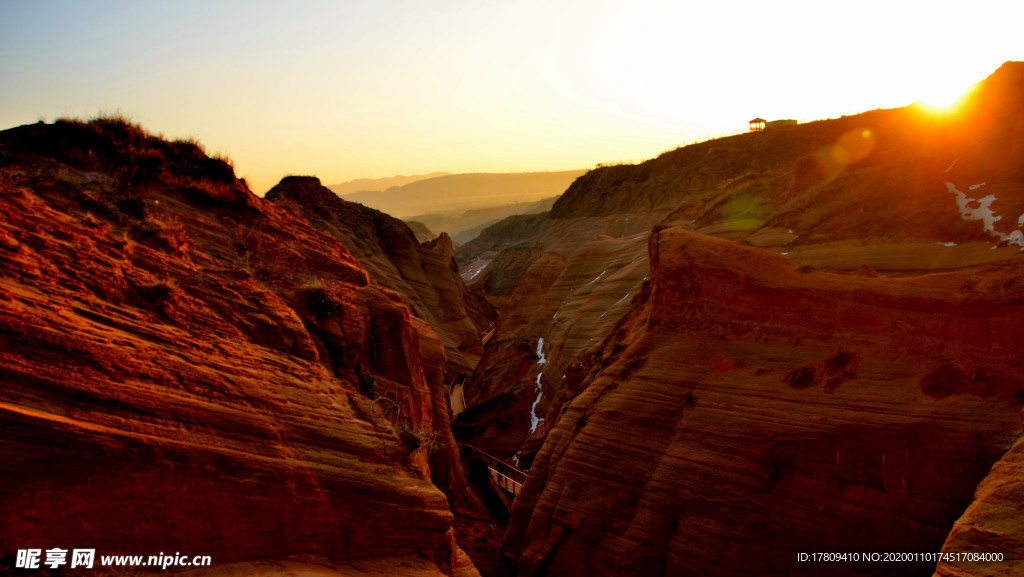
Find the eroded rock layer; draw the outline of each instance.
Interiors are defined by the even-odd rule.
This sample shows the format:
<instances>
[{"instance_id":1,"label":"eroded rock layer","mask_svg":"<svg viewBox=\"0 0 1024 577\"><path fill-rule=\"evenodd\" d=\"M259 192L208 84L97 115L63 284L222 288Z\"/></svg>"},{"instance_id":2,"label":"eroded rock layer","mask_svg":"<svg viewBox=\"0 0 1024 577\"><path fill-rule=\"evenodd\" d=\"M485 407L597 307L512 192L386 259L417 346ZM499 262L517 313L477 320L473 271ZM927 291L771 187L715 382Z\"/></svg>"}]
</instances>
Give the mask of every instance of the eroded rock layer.
<instances>
[{"instance_id":1,"label":"eroded rock layer","mask_svg":"<svg viewBox=\"0 0 1024 577\"><path fill-rule=\"evenodd\" d=\"M1024 532L1021 527L1021 513L1024 508L1024 440L1019 440L992 468L989 474L977 488L974 500L953 527L942 549L944 556L938 563L935 575L940 577L993 576L1007 576L1018 575L1024 572Z\"/></svg>"},{"instance_id":2,"label":"eroded rock layer","mask_svg":"<svg viewBox=\"0 0 1024 577\"><path fill-rule=\"evenodd\" d=\"M398 293L370 284L366 273L342 244L294 215L254 196L223 161L207 157L193 142L164 142L119 119L23 126L0 134L0 540L8 549L96 547L97 554L154 554L171 551L211 556L216 564L299 555L328 556L335 564L363 558L415 557L445 574L475 574L455 542L447 497L431 483L431 461L449 464L444 476L458 470L440 390L445 354L437 334L410 314Z\"/></svg>"},{"instance_id":3,"label":"eroded rock layer","mask_svg":"<svg viewBox=\"0 0 1024 577\"><path fill-rule=\"evenodd\" d=\"M421 245L407 224L379 211L341 199L314 177L287 177L267 193L266 198L302 216L319 229L339 239L359 261L373 282L398 292L413 313L428 322L445 342L450 375L471 374L483 352L480 334L496 317L493 309L486 300L467 290L453 260L454 249L450 238L444 234Z\"/></svg>"},{"instance_id":4,"label":"eroded rock layer","mask_svg":"<svg viewBox=\"0 0 1024 577\"><path fill-rule=\"evenodd\" d=\"M466 393L471 409L456 422L457 433L481 447L527 466L565 402L586 387L581 370L628 311L648 273L645 240L653 226L678 226L771 251L800 267L883 277L921 276L990 264L1019 262L1024 241L1024 143L1024 63L1008 63L982 82L955 115L938 115L922 107L883 110L718 139L673 150L642 164L601 167L578 178L545 216L518 217L497 224L457 251L470 285L502 305L501 316Z\"/></svg>"},{"instance_id":5,"label":"eroded rock layer","mask_svg":"<svg viewBox=\"0 0 1024 577\"><path fill-rule=\"evenodd\" d=\"M651 280L628 317L588 361L585 390L564 407L536 459L523 492L518 496L506 537L507 562L521 575L749 575L754 567L765 575L930 575L934 563L817 565L796 563L797 553L821 551L938 551L952 523L970 502L976 485L1020 434L1020 407L1024 397L1024 349L1013 328L1024 322L1024 285L1017 265L903 278L879 278L799 269L785 256L677 227L661 230L650 238Z\"/></svg>"}]
</instances>

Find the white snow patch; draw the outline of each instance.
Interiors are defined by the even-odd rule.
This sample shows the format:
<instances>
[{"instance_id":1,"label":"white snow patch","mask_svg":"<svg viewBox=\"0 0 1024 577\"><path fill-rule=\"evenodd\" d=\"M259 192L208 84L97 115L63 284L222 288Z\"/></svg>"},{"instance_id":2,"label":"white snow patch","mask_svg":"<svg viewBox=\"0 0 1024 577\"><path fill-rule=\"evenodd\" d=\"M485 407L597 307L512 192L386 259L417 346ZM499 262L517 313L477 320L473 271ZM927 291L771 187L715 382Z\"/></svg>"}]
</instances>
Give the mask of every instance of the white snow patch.
<instances>
[{"instance_id":1,"label":"white snow patch","mask_svg":"<svg viewBox=\"0 0 1024 577\"><path fill-rule=\"evenodd\" d=\"M607 272L607 269L606 269L597 277L588 283L588 284L592 284L596 282L602 278Z\"/></svg>"},{"instance_id":2,"label":"white snow patch","mask_svg":"<svg viewBox=\"0 0 1024 577\"><path fill-rule=\"evenodd\" d=\"M786 256L784 255L789 255L789 253L787 252L782 252L779 254Z\"/></svg>"},{"instance_id":3,"label":"white snow patch","mask_svg":"<svg viewBox=\"0 0 1024 577\"><path fill-rule=\"evenodd\" d=\"M969 190L975 190L987 184L985 181L981 183L969 186Z\"/></svg>"},{"instance_id":4,"label":"white snow patch","mask_svg":"<svg viewBox=\"0 0 1024 577\"><path fill-rule=\"evenodd\" d=\"M630 296L630 292L627 292L625 296L620 299L615 303L611 306L616 306L625 300Z\"/></svg>"},{"instance_id":5,"label":"white snow patch","mask_svg":"<svg viewBox=\"0 0 1024 577\"><path fill-rule=\"evenodd\" d=\"M1021 214L1018 219L1018 227L1023 226L1024 226L1024 214Z\"/></svg>"},{"instance_id":6,"label":"white snow patch","mask_svg":"<svg viewBox=\"0 0 1024 577\"><path fill-rule=\"evenodd\" d=\"M959 191L953 183L945 182L947 190L955 195L962 219L967 220L977 220L982 221L984 229L987 233L1000 239L1000 241L1019 246L1024 250L1024 233L1016 229L1010 234L1005 234L994 229L994 224L1003 218L995 214L990 205L997 199L993 194L978 199L968 198L965 193ZM977 203L977 208L971 205ZM1018 222L1020 225L1021 218Z\"/></svg>"},{"instance_id":7,"label":"white snow patch","mask_svg":"<svg viewBox=\"0 0 1024 577\"><path fill-rule=\"evenodd\" d=\"M949 242L943 243L940 242L935 244L941 245L947 247L952 247L957 245L957 243L953 242Z\"/></svg>"},{"instance_id":8,"label":"white snow patch","mask_svg":"<svg viewBox=\"0 0 1024 577\"><path fill-rule=\"evenodd\" d=\"M787 232L788 234L792 234L795 232L791 229L788 229Z\"/></svg>"},{"instance_id":9,"label":"white snow patch","mask_svg":"<svg viewBox=\"0 0 1024 577\"><path fill-rule=\"evenodd\" d=\"M538 341L537 346L536 353L539 358L538 363L540 365L546 364L546 358L542 350L544 342L543 336Z\"/></svg>"}]
</instances>

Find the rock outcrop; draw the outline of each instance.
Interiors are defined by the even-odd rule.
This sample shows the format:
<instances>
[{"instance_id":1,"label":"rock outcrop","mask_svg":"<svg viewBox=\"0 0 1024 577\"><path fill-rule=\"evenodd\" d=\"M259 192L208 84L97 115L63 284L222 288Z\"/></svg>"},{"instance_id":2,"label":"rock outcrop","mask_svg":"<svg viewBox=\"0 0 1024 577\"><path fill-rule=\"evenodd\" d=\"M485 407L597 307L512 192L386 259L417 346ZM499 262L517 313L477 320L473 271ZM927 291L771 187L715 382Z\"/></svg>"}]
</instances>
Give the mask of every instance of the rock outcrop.
<instances>
[{"instance_id":1,"label":"rock outcrop","mask_svg":"<svg viewBox=\"0 0 1024 577\"><path fill-rule=\"evenodd\" d=\"M657 231L650 240L651 279L629 315L583 368L585 389L564 407L533 464L530 477L516 501L505 544L509 562L522 576L578 574L618 575L685 574L748 575L755 566L760 573L793 575L930 574L936 564L797 563L800 552L938 551L952 523L971 500L974 488L1020 434L1020 409L1024 396L1024 348L1012 328L1024 321L1024 289L1018 264L905 278L870 277L800 269L784 256L677 227Z\"/></svg>"},{"instance_id":2,"label":"rock outcrop","mask_svg":"<svg viewBox=\"0 0 1024 577\"><path fill-rule=\"evenodd\" d=\"M744 134L682 148L636 166L603 167L578 178L543 219L506 222L459 250L462 263L477 261L471 286L501 300L500 318L466 394L471 408L455 422L457 435L531 470L506 534L506 570L516 575L781 574L931 574L936 564L797 564L797 552L938 551L980 481L1021 434L1021 349L1012 327L1021 320L1024 180L1024 64L1008 63L978 86L956 115L942 117L915 106ZM980 550L999 534L1014 551L1014 522L1001 522L999 487L1015 482L1011 452L945 546Z\"/></svg>"},{"instance_id":3,"label":"rock outcrop","mask_svg":"<svg viewBox=\"0 0 1024 577\"><path fill-rule=\"evenodd\" d=\"M938 563L935 575L940 577L991 576L1009 576L1021 574L1024 569L1024 534L1021 521L1021 512L1024 507L1024 440L1019 439L1014 445L992 468L989 474L976 490L974 500L953 527L942 549L944 556Z\"/></svg>"},{"instance_id":4,"label":"rock outcrop","mask_svg":"<svg viewBox=\"0 0 1024 577\"><path fill-rule=\"evenodd\" d=\"M453 259L454 248L448 235L443 233L433 240L420 244L411 229L403 222L379 211L341 199L314 177L292 177L285 178L267 193L265 198L303 217L316 227L341 241L358 260L375 284L389 288L399 293L413 314L428 322L443 340L447 354L447 371L450 379L460 374L471 374L483 352L481 333L496 317L495 311L483 297L468 291L458 272L458 268Z\"/></svg>"},{"instance_id":5,"label":"rock outcrop","mask_svg":"<svg viewBox=\"0 0 1024 577\"><path fill-rule=\"evenodd\" d=\"M438 236L423 223L418 221L405 221L416 237L417 241L421 243L433 240Z\"/></svg>"},{"instance_id":6,"label":"rock outcrop","mask_svg":"<svg viewBox=\"0 0 1024 577\"><path fill-rule=\"evenodd\" d=\"M0 133L0 519L0 539L8 549L94 547L98 554L148 555L171 551L212 556L215 565L309 555L341 565L361 559L414 559L438 575L476 574L455 541L448 499L430 480L446 462L449 484L458 468L441 390L445 353L440 337L410 313L399 294L374 284L343 244L293 214L253 195L225 161L207 156L194 142L163 141L120 119L68 121L19 127Z\"/></svg>"}]
</instances>

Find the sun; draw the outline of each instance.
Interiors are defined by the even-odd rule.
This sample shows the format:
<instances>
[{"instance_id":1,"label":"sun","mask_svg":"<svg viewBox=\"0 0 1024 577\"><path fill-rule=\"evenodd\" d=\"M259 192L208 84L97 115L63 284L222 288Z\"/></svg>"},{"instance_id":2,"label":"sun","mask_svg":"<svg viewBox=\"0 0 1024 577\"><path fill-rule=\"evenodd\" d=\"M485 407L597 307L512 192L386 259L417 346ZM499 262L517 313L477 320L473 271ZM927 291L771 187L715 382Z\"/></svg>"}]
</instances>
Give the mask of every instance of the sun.
<instances>
[{"instance_id":1,"label":"sun","mask_svg":"<svg viewBox=\"0 0 1024 577\"><path fill-rule=\"evenodd\" d=\"M939 113L946 113L955 111L966 98L974 90L974 84L965 89L963 85L949 84L938 84L928 87L924 95L919 102L931 111Z\"/></svg>"}]
</instances>

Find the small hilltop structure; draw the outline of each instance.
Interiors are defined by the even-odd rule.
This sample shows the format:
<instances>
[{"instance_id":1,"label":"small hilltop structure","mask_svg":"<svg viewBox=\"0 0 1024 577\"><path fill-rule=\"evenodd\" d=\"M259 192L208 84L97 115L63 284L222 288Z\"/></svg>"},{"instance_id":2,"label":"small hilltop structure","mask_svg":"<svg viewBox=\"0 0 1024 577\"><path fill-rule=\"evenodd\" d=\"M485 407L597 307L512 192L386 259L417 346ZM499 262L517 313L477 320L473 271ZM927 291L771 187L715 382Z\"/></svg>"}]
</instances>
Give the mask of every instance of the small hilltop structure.
<instances>
[{"instance_id":1,"label":"small hilltop structure","mask_svg":"<svg viewBox=\"0 0 1024 577\"><path fill-rule=\"evenodd\" d=\"M797 119L784 119L769 121L759 117L756 117L749 121L750 131L753 132L763 131L769 128L775 128L785 126L789 126L798 124Z\"/></svg>"}]
</instances>

